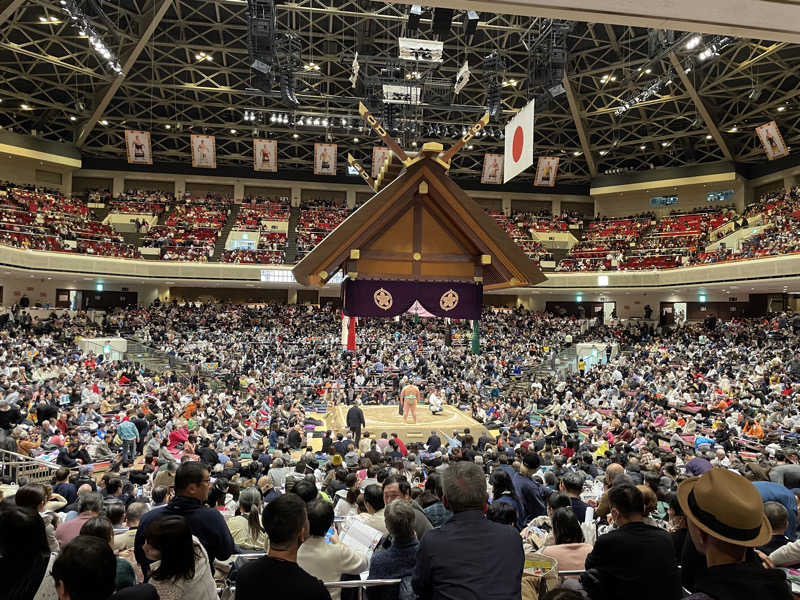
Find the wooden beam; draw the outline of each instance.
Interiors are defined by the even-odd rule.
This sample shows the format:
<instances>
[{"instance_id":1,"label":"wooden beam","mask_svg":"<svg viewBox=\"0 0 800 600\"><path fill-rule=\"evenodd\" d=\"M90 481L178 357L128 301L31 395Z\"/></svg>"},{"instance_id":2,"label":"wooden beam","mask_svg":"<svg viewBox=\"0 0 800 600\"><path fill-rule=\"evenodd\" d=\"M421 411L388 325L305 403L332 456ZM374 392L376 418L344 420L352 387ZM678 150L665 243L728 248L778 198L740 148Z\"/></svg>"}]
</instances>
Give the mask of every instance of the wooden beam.
<instances>
[{"instance_id":1,"label":"wooden beam","mask_svg":"<svg viewBox=\"0 0 800 600\"><path fill-rule=\"evenodd\" d=\"M2 26L16 11L19 7L23 4L24 0L2 0L0 3L0 26Z\"/></svg>"},{"instance_id":2,"label":"wooden beam","mask_svg":"<svg viewBox=\"0 0 800 600\"><path fill-rule=\"evenodd\" d=\"M143 8L139 23L139 38L124 58L121 65L122 72L113 79L109 86L99 92L95 100L95 108L88 120L82 125L75 141L76 147L82 147L91 132L94 128L125 79L126 75L133 67L136 61L149 41L173 0L152 0Z\"/></svg>"},{"instance_id":3,"label":"wooden beam","mask_svg":"<svg viewBox=\"0 0 800 600\"><path fill-rule=\"evenodd\" d=\"M583 109L573 90L566 73L563 75L563 85L565 89L570 110L577 129L583 151L585 157L588 165L591 177L597 176L598 172L594 158L592 155L586 128L581 114Z\"/></svg>"},{"instance_id":4,"label":"wooden beam","mask_svg":"<svg viewBox=\"0 0 800 600\"><path fill-rule=\"evenodd\" d=\"M418 197L413 207L413 238L412 273L418 277L421 273L421 259L417 260L413 258L421 256L422 244L422 203L420 198Z\"/></svg>"},{"instance_id":5,"label":"wooden beam","mask_svg":"<svg viewBox=\"0 0 800 600\"><path fill-rule=\"evenodd\" d=\"M733 156L720 132L707 109L698 94L694 86L688 77L683 66L673 51L669 55L670 62L681 80L687 92L692 99L698 111L708 127L710 133L717 143L726 159L730 161L734 160Z\"/></svg>"}]
</instances>

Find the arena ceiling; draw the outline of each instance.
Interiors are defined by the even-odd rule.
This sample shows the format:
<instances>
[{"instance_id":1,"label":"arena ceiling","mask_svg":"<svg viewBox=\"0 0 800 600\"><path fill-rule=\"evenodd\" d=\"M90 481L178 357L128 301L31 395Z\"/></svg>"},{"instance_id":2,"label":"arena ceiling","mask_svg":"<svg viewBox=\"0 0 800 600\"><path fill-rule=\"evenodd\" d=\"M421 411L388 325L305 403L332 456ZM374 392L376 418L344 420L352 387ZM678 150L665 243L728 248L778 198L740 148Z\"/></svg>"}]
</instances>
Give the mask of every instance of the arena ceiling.
<instances>
[{"instance_id":1,"label":"arena ceiling","mask_svg":"<svg viewBox=\"0 0 800 600\"><path fill-rule=\"evenodd\" d=\"M83 0L79 3L118 59L124 73L117 75L64 15L58 0L0 0L0 125L16 132L76 143L87 158L125 159L124 129L151 130L155 164L190 164L189 134L205 132L216 136L218 168L252 166L252 134L278 140L280 169L311 171L313 143L328 140L339 144L339 170L344 171L347 151L368 164L377 138L359 129L358 102L365 97L364 80L398 55L398 38L405 34L408 6L366 0L301 0L276 4L278 30L293 31L303 41L297 78L298 108L282 104L278 90L268 95L254 90L248 60L246 0ZM648 29L577 22L567 36L566 91L536 113L536 154L560 156L559 182L586 184L597 174L731 160L745 163L766 160L753 128L776 119L789 147L800 141L800 51L796 44L749 39L732 39L713 60L698 61L697 52L720 37L704 36L700 46L687 51L688 33L675 32L675 43L654 53ZM462 92L437 105L423 105L403 109L404 132L398 134L407 149L445 134L435 131L446 125L451 139L480 117L486 108L488 72L481 67L484 57L497 50L506 64L501 80L518 83L500 87L503 115L489 123L490 135L474 139L454 162L454 176L480 178L484 153L503 153L499 131L511 115L542 90L530 90L529 53L524 42L546 22L532 17L482 13L475 35L467 42L464 11L456 11L444 42L444 61L431 70L407 62L400 66L408 76L416 70L424 83L454 82L463 61L468 60L473 75ZM296 120L301 116L328 119L329 127L274 123L269 118L272 113ZM618 108L660 78L663 84L655 94L618 115ZM422 14L418 37L433 39L430 10ZM362 71L356 89L350 85L352 56L358 51ZM260 122L243 119L246 111L256 113Z\"/></svg>"}]
</instances>

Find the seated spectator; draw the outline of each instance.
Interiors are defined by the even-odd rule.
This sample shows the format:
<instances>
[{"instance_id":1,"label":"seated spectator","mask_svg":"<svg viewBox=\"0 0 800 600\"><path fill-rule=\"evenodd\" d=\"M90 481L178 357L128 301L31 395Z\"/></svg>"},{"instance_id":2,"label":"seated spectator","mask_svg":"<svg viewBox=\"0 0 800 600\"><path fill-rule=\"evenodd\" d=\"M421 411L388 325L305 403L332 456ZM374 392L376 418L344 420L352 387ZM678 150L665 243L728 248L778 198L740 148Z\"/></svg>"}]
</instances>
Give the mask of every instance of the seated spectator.
<instances>
[{"instance_id":1,"label":"seated spectator","mask_svg":"<svg viewBox=\"0 0 800 600\"><path fill-rule=\"evenodd\" d=\"M560 485L560 490L568 495L575 516L581 524L585 520L586 510L589 506L579 498L580 494L583 489L584 478L579 472L568 472L561 478Z\"/></svg>"},{"instance_id":2,"label":"seated spectator","mask_svg":"<svg viewBox=\"0 0 800 600\"><path fill-rule=\"evenodd\" d=\"M418 539L422 540L426 533L432 529L432 525L419 505L413 502L410 495L411 487L407 479L403 476L391 475L383 481L383 488L384 506L397 499L401 499L411 504L415 511L415 531Z\"/></svg>"},{"instance_id":3,"label":"seated spectator","mask_svg":"<svg viewBox=\"0 0 800 600\"><path fill-rule=\"evenodd\" d=\"M125 517L127 529L115 534L114 542L113 546L115 551L123 551L134 547L135 537L141 517L148 511L148 507L146 503L142 502L133 502L127 506Z\"/></svg>"},{"instance_id":4,"label":"seated spectator","mask_svg":"<svg viewBox=\"0 0 800 600\"><path fill-rule=\"evenodd\" d=\"M512 526L517 529L519 516L517 511L511 503L498 501L490 504L486 514L487 519L494 522Z\"/></svg>"},{"instance_id":5,"label":"seated spectator","mask_svg":"<svg viewBox=\"0 0 800 600\"><path fill-rule=\"evenodd\" d=\"M388 549L378 550L372 557L369 567L369 574L368 579L401 579L401 584L394 586L382 586L367 589L367 596L369 600L400 600L405 598L414 597L411 582L416 564L416 557L419 546L414 529L415 513L413 508L401 500L394 500L385 509L386 526L392 539L391 545Z\"/></svg>"},{"instance_id":6,"label":"seated spectator","mask_svg":"<svg viewBox=\"0 0 800 600\"><path fill-rule=\"evenodd\" d=\"M106 516L100 516L87 520L80 529L80 536L93 536L104 540L108 543L109 547L113 549L114 533L111 522ZM115 589L119 590L134 585L136 582L135 573L132 565L124 559L119 557L115 557L116 565Z\"/></svg>"},{"instance_id":7,"label":"seated spectator","mask_svg":"<svg viewBox=\"0 0 800 600\"><path fill-rule=\"evenodd\" d=\"M482 469L474 463L459 461L450 465L443 473L444 505L453 512L453 518L438 529L430 530L421 542L412 583L420 600L439 598L457 598L465 600L519 600L521 596L521 583L524 558L521 537L512 528L487 520L484 515L488 502L485 477ZM486 552L486 548L492 548L492 552Z\"/></svg>"},{"instance_id":8,"label":"seated spectator","mask_svg":"<svg viewBox=\"0 0 800 600\"><path fill-rule=\"evenodd\" d=\"M242 567L237 577L236 600L262 600L264 596L264 582L270 582L269 595L276 598L296 598L306 600L330 600L331 596L321 581L310 575L297 564L297 557L299 549L309 535L309 524L305 502L295 494L288 493L265 505L262 516L262 524L270 541L270 548L267 556L252 561Z\"/></svg>"},{"instance_id":9,"label":"seated spectator","mask_svg":"<svg viewBox=\"0 0 800 600\"><path fill-rule=\"evenodd\" d=\"M62 549L73 538L78 536L83 525L89 520L100 515L103 508L103 500L102 495L98 493L90 492L79 497L76 517L61 524L56 530L56 537Z\"/></svg>"},{"instance_id":10,"label":"seated spectator","mask_svg":"<svg viewBox=\"0 0 800 600\"><path fill-rule=\"evenodd\" d=\"M261 493L257 487L250 487L240 493L237 514L228 520L227 523L236 546L242 549L267 551L269 542L262 527L260 518L262 499Z\"/></svg>"},{"instance_id":11,"label":"seated spectator","mask_svg":"<svg viewBox=\"0 0 800 600\"><path fill-rule=\"evenodd\" d=\"M643 523L644 500L640 491L631 484L613 485L608 494L612 518L617 529L598 537L593 549L586 558L585 567L588 572L581 577L581 583L593 600L601 598L625 598L644 597L654 600L678 600L681 591L680 580L672 541L667 531Z\"/></svg>"},{"instance_id":12,"label":"seated spectator","mask_svg":"<svg viewBox=\"0 0 800 600\"><path fill-rule=\"evenodd\" d=\"M592 546L586 543L580 522L571 508L559 508L552 513L551 519L555 544L542 548L540 552L555 559L558 563L559 571L566 571L583 570L588 555L592 550Z\"/></svg>"},{"instance_id":13,"label":"seated spectator","mask_svg":"<svg viewBox=\"0 0 800 600\"><path fill-rule=\"evenodd\" d=\"M17 506L30 509L38 513L43 519L49 547L51 552L58 552L60 547L55 535L55 528L52 521L58 522L53 514L48 515L44 513L45 505L46 501L45 496L45 487L41 484L26 484L18 489L14 497L14 500Z\"/></svg>"},{"instance_id":14,"label":"seated spectator","mask_svg":"<svg viewBox=\"0 0 800 600\"><path fill-rule=\"evenodd\" d=\"M15 505L9 501L0 502L0 581L2 581L2 597L12 599L22 598L26 599L41 598L50 600L56 598L56 586L51 573L52 564L56 555L50 553L44 522L35 510Z\"/></svg>"},{"instance_id":15,"label":"seated spectator","mask_svg":"<svg viewBox=\"0 0 800 600\"><path fill-rule=\"evenodd\" d=\"M771 539L771 528L764 511L760 495L753 485L742 476L722 468L714 468L701 476L688 479L679 485L678 496L682 509L686 515L691 538L698 551L706 556L707 570L696 575L690 600L750 600L754 598L761 600L790 600L792 596L787 585L785 574L777 569L766 569L756 560L748 560L748 549L766 544Z\"/></svg>"},{"instance_id":16,"label":"seated spectator","mask_svg":"<svg viewBox=\"0 0 800 600\"><path fill-rule=\"evenodd\" d=\"M143 550L148 560L153 561L150 566L150 582L156 589L161 599L190 600L217 600L216 586L211 570L208 556L202 544L192 534L186 520L181 516L165 515L149 523L144 533L145 539Z\"/></svg>"},{"instance_id":17,"label":"seated spectator","mask_svg":"<svg viewBox=\"0 0 800 600\"><path fill-rule=\"evenodd\" d=\"M333 526L334 514L333 505L320 498L308 504L308 516L310 537L301 545L297 553L297 564L309 574L326 582L340 580L343 574L356 575L368 569L369 565L368 557L363 553L353 549L339 542L338 538L335 534L331 536L330 541L326 540L326 535ZM333 600L338 600L340 596L340 590L331 590L330 595Z\"/></svg>"},{"instance_id":18,"label":"seated spectator","mask_svg":"<svg viewBox=\"0 0 800 600\"><path fill-rule=\"evenodd\" d=\"M768 555L791 541L786 537L785 532L788 525L788 514L786 508L778 502L771 501L764 503L764 511L769 521L772 528L772 537L767 543L757 548L765 554Z\"/></svg>"},{"instance_id":19,"label":"seated spectator","mask_svg":"<svg viewBox=\"0 0 800 600\"><path fill-rule=\"evenodd\" d=\"M161 600L151 584L134 585L114 594L115 570L115 557L109 545L97 536L81 535L72 540L62 551L53 564L51 571L60 600Z\"/></svg>"},{"instance_id":20,"label":"seated spectator","mask_svg":"<svg viewBox=\"0 0 800 600\"><path fill-rule=\"evenodd\" d=\"M491 473L490 482L492 486L492 504L499 503L507 503L513 507L517 515L514 523L516 528L521 531L523 527L524 509L519 499L516 494L511 477L508 473L501 469L497 469Z\"/></svg>"},{"instance_id":21,"label":"seated spectator","mask_svg":"<svg viewBox=\"0 0 800 600\"><path fill-rule=\"evenodd\" d=\"M368 516L365 520L366 524L380 531L385 534L388 533L385 523L384 510L384 495L381 486L377 484L370 484L363 490L364 502L367 510Z\"/></svg>"}]
</instances>

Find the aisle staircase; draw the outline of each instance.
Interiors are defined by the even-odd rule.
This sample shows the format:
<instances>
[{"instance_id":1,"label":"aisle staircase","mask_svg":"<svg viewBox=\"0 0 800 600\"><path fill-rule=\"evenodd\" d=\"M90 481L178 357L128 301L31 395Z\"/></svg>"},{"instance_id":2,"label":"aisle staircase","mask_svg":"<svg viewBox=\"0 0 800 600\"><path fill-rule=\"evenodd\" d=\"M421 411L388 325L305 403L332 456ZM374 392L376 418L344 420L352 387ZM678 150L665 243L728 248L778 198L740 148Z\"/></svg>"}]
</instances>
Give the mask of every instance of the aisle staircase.
<instances>
[{"instance_id":1,"label":"aisle staircase","mask_svg":"<svg viewBox=\"0 0 800 600\"><path fill-rule=\"evenodd\" d=\"M225 249L228 236L237 219L241 208L241 204L233 204L228 218L215 243L214 255L209 260L209 262L219 262L222 255Z\"/></svg>"},{"instance_id":2,"label":"aisle staircase","mask_svg":"<svg viewBox=\"0 0 800 600\"><path fill-rule=\"evenodd\" d=\"M297 240L297 234L296 229L300 213L300 207L291 207L287 235L287 244L285 256L285 264L292 264L296 263L297 248L296 244Z\"/></svg>"},{"instance_id":3,"label":"aisle staircase","mask_svg":"<svg viewBox=\"0 0 800 600\"><path fill-rule=\"evenodd\" d=\"M102 208L90 208L91 212L97 221L102 222L106 217L110 213L110 209L106 206Z\"/></svg>"}]
</instances>

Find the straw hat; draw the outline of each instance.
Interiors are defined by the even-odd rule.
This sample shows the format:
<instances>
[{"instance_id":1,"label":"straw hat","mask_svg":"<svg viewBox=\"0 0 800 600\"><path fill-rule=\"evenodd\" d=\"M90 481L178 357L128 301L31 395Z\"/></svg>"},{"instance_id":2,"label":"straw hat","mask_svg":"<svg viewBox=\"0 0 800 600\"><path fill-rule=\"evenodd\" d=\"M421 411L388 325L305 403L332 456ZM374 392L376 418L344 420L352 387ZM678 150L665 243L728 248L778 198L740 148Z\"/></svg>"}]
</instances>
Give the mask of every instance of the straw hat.
<instances>
[{"instance_id":1,"label":"straw hat","mask_svg":"<svg viewBox=\"0 0 800 600\"><path fill-rule=\"evenodd\" d=\"M747 547L758 547L768 542L772 535L772 529L763 509L763 502L760 494L754 485L744 477L723 468L713 468L701 476L687 479L678 486L678 501L686 516L696 527L715 538L735 545Z\"/></svg>"}]
</instances>

